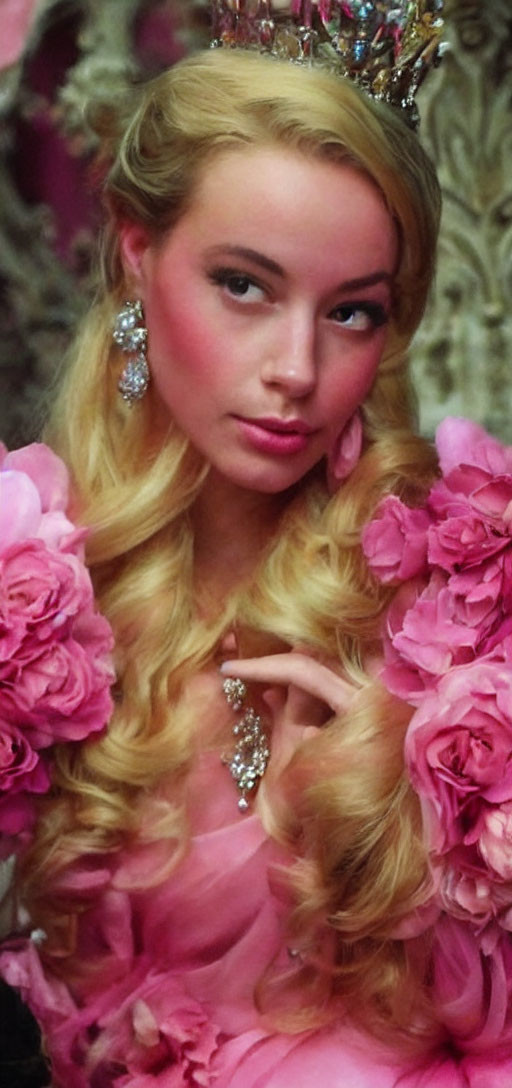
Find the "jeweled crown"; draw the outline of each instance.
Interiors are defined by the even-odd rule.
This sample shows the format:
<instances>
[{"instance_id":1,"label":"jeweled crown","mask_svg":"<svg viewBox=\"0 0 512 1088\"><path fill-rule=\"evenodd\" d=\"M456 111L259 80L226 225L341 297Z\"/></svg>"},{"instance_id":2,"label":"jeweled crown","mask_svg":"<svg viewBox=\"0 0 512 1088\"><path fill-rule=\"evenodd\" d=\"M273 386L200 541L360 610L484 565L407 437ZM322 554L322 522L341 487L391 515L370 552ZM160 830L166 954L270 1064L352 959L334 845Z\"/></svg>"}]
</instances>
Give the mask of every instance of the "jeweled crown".
<instances>
[{"instance_id":1,"label":"jeweled crown","mask_svg":"<svg viewBox=\"0 0 512 1088\"><path fill-rule=\"evenodd\" d=\"M438 59L440 41L443 28L442 0L308 0L246 0L212 0L212 45L252 49L299 63L325 67L351 79L372 96L402 110L406 121L414 128L419 121L414 97L429 68Z\"/></svg>"}]
</instances>

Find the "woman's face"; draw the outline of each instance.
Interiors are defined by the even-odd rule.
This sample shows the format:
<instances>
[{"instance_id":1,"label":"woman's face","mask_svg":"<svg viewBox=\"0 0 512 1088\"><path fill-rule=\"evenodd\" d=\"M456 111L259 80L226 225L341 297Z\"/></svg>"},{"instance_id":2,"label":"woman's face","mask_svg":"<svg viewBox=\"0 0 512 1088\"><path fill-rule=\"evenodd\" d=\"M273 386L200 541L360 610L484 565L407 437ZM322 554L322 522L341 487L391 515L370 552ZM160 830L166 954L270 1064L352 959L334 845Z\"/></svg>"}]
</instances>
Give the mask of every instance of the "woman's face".
<instances>
[{"instance_id":1,"label":"woman's face","mask_svg":"<svg viewBox=\"0 0 512 1088\"><path fill-rule=\"evenodd\" d=\"M242 488L274 495L297 483L327 452L371 387L384 346L391 307L392 282L397 260L397 241L394 225L380 194L371 181L350 166L310 159L297 152L270 147L222 153L209 165L188 211L159 245L150 243L142 227L126 224L122 229L122 249L128 281L143 301L148 332L148 358L163 424L171 417L221 476Z\"/></svg>"}]
</instances>

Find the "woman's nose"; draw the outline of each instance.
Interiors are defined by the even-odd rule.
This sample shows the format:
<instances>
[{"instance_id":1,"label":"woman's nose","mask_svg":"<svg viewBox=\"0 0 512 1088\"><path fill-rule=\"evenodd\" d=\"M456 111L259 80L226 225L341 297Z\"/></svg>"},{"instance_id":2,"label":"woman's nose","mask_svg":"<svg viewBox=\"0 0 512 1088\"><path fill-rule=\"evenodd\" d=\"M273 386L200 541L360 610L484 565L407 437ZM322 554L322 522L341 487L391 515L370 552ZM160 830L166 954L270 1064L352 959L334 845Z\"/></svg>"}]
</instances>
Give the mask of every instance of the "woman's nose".
<instances>
[{"instance_id":1,"label":"woman's nose","mask_svg":"<svg viewBox=\"0 0 512 1088\"><path fill-rule=\"evenodd\" d=\"M283 326L270 343L268 353L261 370L262 378L265 384L279 386L290 396L295 398L307 396L315 387L317 378L316 347L316 333L314 321L299 319L283 322Z\"/></svg>"}]
</instances>

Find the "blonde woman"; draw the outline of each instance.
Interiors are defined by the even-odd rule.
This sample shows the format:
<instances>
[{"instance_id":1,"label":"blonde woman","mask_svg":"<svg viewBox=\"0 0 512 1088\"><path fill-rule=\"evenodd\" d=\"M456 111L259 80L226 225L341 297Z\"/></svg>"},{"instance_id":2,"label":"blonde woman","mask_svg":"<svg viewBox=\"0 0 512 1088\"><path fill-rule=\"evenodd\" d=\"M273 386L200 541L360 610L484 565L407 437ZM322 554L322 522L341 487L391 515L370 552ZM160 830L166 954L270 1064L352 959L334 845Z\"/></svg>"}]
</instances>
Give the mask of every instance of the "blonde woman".
<instances>
[{"instance_id":1,"label":"blonde woman","mask_svg":"<svg viewBox=\"0 0 512 1088\"><path fill-rule=\"evenodd\" d=\"M410 710L387 694L378 680L380 622L389 594L371 578L361 551L361 528L385 493L419 501L436 471L432 449L412 434L412 412L404 353L423 313L433 269L439 206L437 181L415 137L388 108L374 104L346 81L267 58L221 50L188 59L137 92L122 118L112 110L96 119L110 164L105 183L108 224L104 238L102 287L81 331L47 437L72 471L75 515L91 528L86 551L100 606L113 625L116 641L115 713L103 737L57 750L52 793L41 802L36 837L17 874L18 896L44 941L3 952L2 975L19 988L41 1024L55 1087L214 1085L218 1088L374 1088L477 1085L480 1058L455 1057L430 982L431 929L425 909L432 892L417 799L404 775L402 745Z\"/></svg>"}]
</instances>

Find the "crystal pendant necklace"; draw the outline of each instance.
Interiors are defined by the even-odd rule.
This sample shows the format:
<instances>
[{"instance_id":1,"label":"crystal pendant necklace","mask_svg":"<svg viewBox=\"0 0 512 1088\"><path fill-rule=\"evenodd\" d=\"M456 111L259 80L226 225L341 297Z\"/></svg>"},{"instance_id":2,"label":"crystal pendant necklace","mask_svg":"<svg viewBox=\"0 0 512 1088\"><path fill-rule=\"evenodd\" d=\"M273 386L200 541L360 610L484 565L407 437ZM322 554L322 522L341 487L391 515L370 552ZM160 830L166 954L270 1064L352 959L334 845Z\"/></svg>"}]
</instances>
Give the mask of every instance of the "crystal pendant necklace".
<instances>
[{"instance_id":1,"label":"crystal pendant necklace","mask_svg":"<svg viewBox=\"0 0 512 1088\"><path fill-rule=\"evenodd\" d=\"M243 710L243 714L233 726L234 745L230 753L223 754L222 761L228 768L240 792L238 807L241 812L246 812L250 806L247 795L252 793L265 772L270 755L269 743L267 734L260 717L250 705L244 709L244 703L247 693L246 685L238 678L226 678L223 683L223 691L229 706L237 712Z\"/></svg>"}]
</instances>

